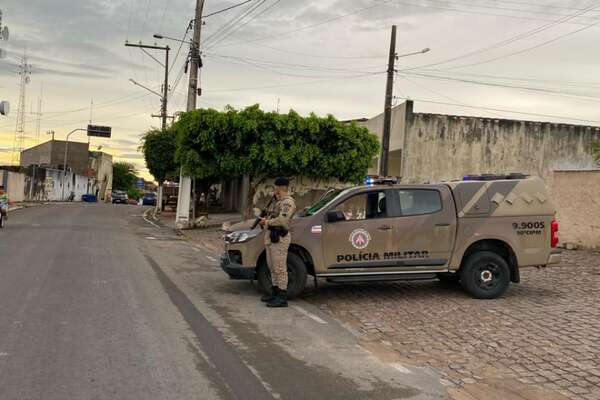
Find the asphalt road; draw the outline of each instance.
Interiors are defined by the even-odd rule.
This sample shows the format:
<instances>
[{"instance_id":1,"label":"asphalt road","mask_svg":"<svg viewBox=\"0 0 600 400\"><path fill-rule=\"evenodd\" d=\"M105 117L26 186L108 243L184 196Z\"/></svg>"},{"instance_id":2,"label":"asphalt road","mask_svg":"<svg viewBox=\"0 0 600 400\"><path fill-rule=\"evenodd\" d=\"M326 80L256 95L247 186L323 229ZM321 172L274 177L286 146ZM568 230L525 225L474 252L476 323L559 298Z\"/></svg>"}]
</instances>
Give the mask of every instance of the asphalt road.
<instances>
[{"instance_id":1,"label":"asphalt road","mask_svg":"<svg viewBox=\"0 0 600 400\"><path fill-rule=\"evenodd\" d=\"M92 204L54 204L16 211L10 214L6 229L0 231L0 400L41 399L298 399L443 399L446 392L433 372L413 369L373 356L359 346L354 336L337 321L331 321L303 301L295 301L289 309L268 311L258 300L254 288L247 282L228 281L218 267L214 253L177 237L172 230L147 222L142 218L143 208L135 206Z\"/></svg>"}]
</instances>

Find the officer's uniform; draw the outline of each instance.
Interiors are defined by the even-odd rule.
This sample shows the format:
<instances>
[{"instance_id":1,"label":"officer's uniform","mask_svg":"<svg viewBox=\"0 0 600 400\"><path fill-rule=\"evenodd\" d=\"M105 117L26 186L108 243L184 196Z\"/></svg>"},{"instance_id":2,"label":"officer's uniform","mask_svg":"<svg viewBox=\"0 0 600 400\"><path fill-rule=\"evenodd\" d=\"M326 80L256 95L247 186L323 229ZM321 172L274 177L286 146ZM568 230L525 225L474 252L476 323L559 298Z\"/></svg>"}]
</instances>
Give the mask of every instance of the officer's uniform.
<instances>
[{"instance_id":1,"label":"officer's uniform","mask_svg":"<svg viewBox=\"0 0 600 400\"><path fill-rule=\"evenodd\" d=\"M286 195L277 201L273 207L268 212L268 217L266 221L266 228L275 227L281 227L289 232L280 238L278 243L272 243L268 230L265 235L265 242L267 257L267 263L271 272L272 284L282 290L287 290L288 283L287 264L287 257L288 251L291 241L290 222L296 211L296 203L290 195Z\"/></svg>"}]
</instances>

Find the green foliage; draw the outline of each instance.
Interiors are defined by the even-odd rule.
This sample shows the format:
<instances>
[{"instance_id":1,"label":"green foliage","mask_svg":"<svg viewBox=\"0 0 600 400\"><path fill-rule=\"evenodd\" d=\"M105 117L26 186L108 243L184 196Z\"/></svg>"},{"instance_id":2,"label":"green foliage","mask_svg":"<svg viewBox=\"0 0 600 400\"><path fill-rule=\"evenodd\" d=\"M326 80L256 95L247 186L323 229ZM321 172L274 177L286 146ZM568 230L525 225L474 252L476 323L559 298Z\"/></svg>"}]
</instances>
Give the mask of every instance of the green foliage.
<instances>
[{"instance_id":1,"label":"green foliage","mask_svg":"<svg viewBox=\"0 0 600 400\"><path fill-rule=\"evenodd\" d=\"M304 176L323 179L336 178L344 182L361 182L379 148L378 139L365 128L353 123L342 123L331 116L321 117L311 114L304 118L292 110L287 114L261 111L258 104L239 111L229 107L222 112L211 109L202 109L183 113L174 127L177 137L176 161L180 163L187 174L205 181L211 181L242 176L261 177L284 175L291 176Z\"/></svg>"},{"instance_id":2,"label":"green foliage","mask_svg":"<svg viewBox=\"0 0 600 400\"><path fill-rule=\"evenodd\" d=\"M600 167L600 141L596 141L592 143L592 153L594 160L599 167Z\"/></svg>"},{"instance_id":3,"label":"green foliage","mask_svg":"<svg viewBox=\"0 0 600 400\"><path fill-rule=\"evenodd\" d=\"M135 199L136 201L143 197L144 193L143 190L133 187L127 190L127 194L129 199Z\"/></svg>"},{"instance_id":4,"label":"green foliage","mask_svg":"<svg viewBox=\"0 0 600 400\"><path fill-rule=\"evenodd\" d=\"M161 184L168 179L174 179L177 174L178 167L175 162L176 142L174 129L168 129L164 131L157 129L151 129L143 136L141 148L147 167L158 183Z\"/></svg>"},{"instance_id":5,"label":"green foliage","mask_svg":"<svg viewBox=\"0 0 600 400\"><path fill-rule=\"evenodd\" d=\"M134 187L137 180L135 167L133 164L125 162L117 162L113 164L113 190L124 190L126 191Z\"/></svg>"}]
</instances>

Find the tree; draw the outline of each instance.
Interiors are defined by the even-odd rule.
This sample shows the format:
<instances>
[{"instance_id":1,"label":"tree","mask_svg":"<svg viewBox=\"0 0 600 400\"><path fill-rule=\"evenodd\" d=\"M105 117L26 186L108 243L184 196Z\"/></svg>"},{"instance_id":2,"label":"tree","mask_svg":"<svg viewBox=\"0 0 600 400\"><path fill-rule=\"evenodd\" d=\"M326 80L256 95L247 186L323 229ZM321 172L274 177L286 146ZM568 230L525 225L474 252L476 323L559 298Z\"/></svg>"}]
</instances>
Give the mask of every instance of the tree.
<instances>
[{"instance_id":1,"label":"tree","mask_svg":"<svg viewBox=\"0 0 600 400\"><path fill-rule=\"evenodd\" d=\"M599 168L600 166L600 141L596 141L592 143L592 153L594 160Z\"/></svg>"},{"instance_id":2,"label":"tree","mask_svg":"<svg viewBox=\"0 0 600 400\"><path fill-rule=\"evenodd\" d=\"M113 189L118 190L124 190L126 191L134 187L137 180L135 167L133 164L125 162L117 162L113 164Z\"/></svg>"},{"instance_id":3,"label":"tree","mask_svg":"<svg viewBox=\"0 0 600 400\"><path fill-rule=\"evenodd\" d=\"M304 117L293 111L286 114L262 111L257 104L240 111L228 107L222 112L211 109L201 109L182 114L175 126L177 140L176 161L180 163L185 172L209 185L223 179L250 176L252 184L248 196L252 199L257 186L267 178L280 175L299 176L322 179L336 178L343 182L358 183L363 179L379 147L377 137L355 123L343 123L331 116L319 117L314 114Z\"/></svg>"},{"instance_id":4,"label":"tree","mask_svg":"<svg viewBox=\"0 0 600 400\"><path fill-rule=\"evenodd\" d=\"M176 144L175 137L175 133L173 129L162 130L156 129L151 129L146 132L142 138L142 144L140 148L144 156L147 167L160 186L166 179L174 179L178 172L178 167L175 161Z\"/></svg>"}]
</instances>

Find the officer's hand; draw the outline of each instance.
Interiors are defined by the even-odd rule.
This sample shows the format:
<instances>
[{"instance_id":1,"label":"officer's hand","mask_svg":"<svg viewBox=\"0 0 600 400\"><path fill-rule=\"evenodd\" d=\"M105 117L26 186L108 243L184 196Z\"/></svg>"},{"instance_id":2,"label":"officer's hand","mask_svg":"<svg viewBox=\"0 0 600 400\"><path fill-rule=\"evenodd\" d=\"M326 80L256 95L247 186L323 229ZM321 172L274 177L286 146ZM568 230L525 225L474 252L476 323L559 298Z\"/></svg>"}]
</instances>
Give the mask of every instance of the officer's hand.
<instances>
[{"instance_id":1,"label":"officer's hand","mask_svg":"<svg viewBox=\"0 0 600 400\"><path fill-rule=\"evenodd\" d=\"M266 223L266 219L265 218L261 218L259 221L259 225L263 227L264 227Z\"/></svg>"}]
</instances>

